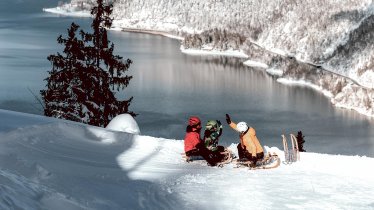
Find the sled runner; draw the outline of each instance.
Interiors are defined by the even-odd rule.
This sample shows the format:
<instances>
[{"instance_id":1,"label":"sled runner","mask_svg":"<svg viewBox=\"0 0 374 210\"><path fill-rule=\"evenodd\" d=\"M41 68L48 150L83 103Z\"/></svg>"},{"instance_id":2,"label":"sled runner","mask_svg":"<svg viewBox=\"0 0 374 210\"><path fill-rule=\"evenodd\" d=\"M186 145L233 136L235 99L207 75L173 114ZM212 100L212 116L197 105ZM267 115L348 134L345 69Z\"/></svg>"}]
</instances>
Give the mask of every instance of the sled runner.
<instances>
[{"instance_id":1,"label":"sled runner","mask_svg":"<svg viewBox=\"0 0 374 210\"><path fill-rule=\"evenodd\" d=\"M226 164L231 163L233 159L233 155L231 151L229 149L225 148L225 150L220 153L225 155L221 162L218 162L216 166L221 167ZM186 156L185 153L182 153L182 156L186 162L193 162L204 163L206 162L202 156Z\"/></svg>"},{"instance_id":2,"label":"sled runner","mask_svg":"<svg viewBox=\"0 0 374 210\"><path fill-rule=\"evenodd\" d=\"M221 154L225 154L225 156L221 162L218 164L226 164L231 163L233 159L233 155L231 151L229 149L225 148L224 152L221 152Z\"/></svg>"},{"instance_id":3,"label":"sled runner","mask_svg":"<svg viewBox=\"0 0 374 210\"><path fill-rule=\"evenodd\" d=\"M270 154L269 152L262 160L258 161L257 161L256 165L253 165L253 162L252 162L248 160L236 160L236 168L247 167L252 170L263 169L270 169L277 168L280 164L280 159L276 153Z\"/></svg>"},{"instance_id":4,"label":"sled runner","mask_svg":"<svg viewBox=\"0 0 374 210\"><path fill-rule=\"evenodd\" d=\"M291 164L292 163L300 160L300 156L298 148L298 144L296 136L292 134L290 134L291 144L292 147L290 152L288 144L287 141L287 139L285 135L282 135L283 146L284 148L285 161L283 161L287 164Z\"/></svg>"}]
</instances>

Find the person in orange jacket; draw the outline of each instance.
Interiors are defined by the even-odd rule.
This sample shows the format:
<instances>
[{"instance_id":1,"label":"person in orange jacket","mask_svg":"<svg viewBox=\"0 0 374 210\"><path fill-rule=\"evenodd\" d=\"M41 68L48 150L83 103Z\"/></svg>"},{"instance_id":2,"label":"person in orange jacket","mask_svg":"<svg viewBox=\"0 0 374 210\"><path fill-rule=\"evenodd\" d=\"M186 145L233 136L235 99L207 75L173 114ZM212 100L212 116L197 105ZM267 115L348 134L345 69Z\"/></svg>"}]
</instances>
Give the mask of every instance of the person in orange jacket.
<instances>
[{"instance_id":1,"label":"person in orange jacket","mask_svg":"<svg viewBox=\"0 0 374 210\"><path fill-rule=\"evenodd\" d=\"M238 151L239 159L247 159L251 161L252 162L252 166L255 166L257 161L263 158L264 156L264 151L256 135L256 131L253 127L249 127L246 122L240 122L237 124L231 121L230 115L226 114L226 120L230 127L240 133L239 134L240 142L237 147Z\"/></svg>"}]
</instances>

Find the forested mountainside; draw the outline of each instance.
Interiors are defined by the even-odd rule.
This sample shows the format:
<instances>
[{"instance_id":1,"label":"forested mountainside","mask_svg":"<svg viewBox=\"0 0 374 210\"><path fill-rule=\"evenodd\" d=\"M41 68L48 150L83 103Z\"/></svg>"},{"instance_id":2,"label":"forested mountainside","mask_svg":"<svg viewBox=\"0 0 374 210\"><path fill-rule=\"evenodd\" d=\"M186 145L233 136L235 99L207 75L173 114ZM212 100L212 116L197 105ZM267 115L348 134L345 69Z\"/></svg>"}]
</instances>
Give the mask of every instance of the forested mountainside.
<instances>
[{"instance_id":1,"label":"forested mountainside","mask_svg":"<svg viewBox=\"0 0 374 210\"><path fill-rule=\"evenodd\" d=\"M182 43L184 48L211 49L221 50L232 49L242 50L248 55L249 59L265 63L271 68L279 69L284 72L282 76L297 80L303 79L323 88L332 93L332 101L348 108L354 108L373 115L374 97L374 3L370 0L307 0L303 1L283 0L268 1L256 0L208 0L204 1L192 0L118 0L114 2L113 16L114 20L114 26L122 28L141 29L161 31L184 37ZM353 104L347 92L360 92L364 95L355 97L358 101ZM348 91L347 89L358 89L361 91ZM73 4L83 0L72 0ZM85 0L90 3L95 0ZM327 71L326 76L322 73Z\"/></svg>"},{"instance_id":2,"label":"forested mountainside","mask_svg":"<svg viewBox=\"0 0 374 210\"><path fill-rule=\"evenodd\" d=\"M318 1L312 0L300 1L286 0L266 1L254 0L250 1L246 0L231 1L227 0L209 0L205 1L193 0L182 1L168 0L161 1L157 0L118 0L113 14L116 20L127 20L128 24L123 27L135 27L174 32L178 34L203 34L200 41L205 44L213 41L214 35L218 36L218 32L230 34L227 39L234 38L235 40L227 40L236 43L237 37L242 36L249 42L253 42L270 51L283 51L287 55L295 57L299 60L325 66L335 72L351 77L363 85L371 87L374 82L373 78L367 77L367 71L373 71L374 67L371 63L374 49L374 7L372 1L368 0L338 0ZM229 44L222 42L217 48L224 49L228 47L240 47L235 44ZM186 43L185 47L196 46L196 43Z\"/></svg>"}]
</instances>

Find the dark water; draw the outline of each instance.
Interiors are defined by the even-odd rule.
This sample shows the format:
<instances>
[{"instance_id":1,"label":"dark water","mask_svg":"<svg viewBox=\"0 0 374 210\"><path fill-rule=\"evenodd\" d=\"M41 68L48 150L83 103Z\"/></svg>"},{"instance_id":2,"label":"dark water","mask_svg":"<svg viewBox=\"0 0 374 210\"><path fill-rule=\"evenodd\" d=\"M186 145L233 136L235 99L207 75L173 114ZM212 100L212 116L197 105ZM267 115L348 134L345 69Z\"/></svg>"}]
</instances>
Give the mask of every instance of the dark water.
<instances>
[{"instance_id":1,"label":"dark water","mask_svg":"<svg viewBox=\"0 0 374 210\"><path fill-rule=\"evenodd\" d=\"M365 155L374 157L374 125L373 120L352 111L334 108L325 96L306 87L281 85L263 71L243 66L241 60L226 57L190 56L181 53L179 41L159 36L136 33L117 32L111 31L109 39L115 43L115 53L134 61L129 74L133 75L130 85L120 97L135 97L130 109L139 114L136 119L144 135L177 139L183 139L186 121L190 115L199 115L204 123L210 119L224 120L225 113L230 113L234 121L245 121L256 129L258 137L264 145L281 147L281 134L295 133L300 130L304 133L306 142L304 148L310 152L352 155ZM66 35L66 30L73 21L79 24L85 31L89 31L90 19L65 17L41 12L41 8L56 6L58 1L21 0L17 1L1 0L0 9L0 109L5 109L37 114L41 114L42 110L32 93L37 94L46 85L44 80L51 65L45 57L62 50L61 46L57 45L56 39L59 34ZM238 142L238 136L224 123L224 131L221 140L224 145Z\"/></svg>"}]
</instances>

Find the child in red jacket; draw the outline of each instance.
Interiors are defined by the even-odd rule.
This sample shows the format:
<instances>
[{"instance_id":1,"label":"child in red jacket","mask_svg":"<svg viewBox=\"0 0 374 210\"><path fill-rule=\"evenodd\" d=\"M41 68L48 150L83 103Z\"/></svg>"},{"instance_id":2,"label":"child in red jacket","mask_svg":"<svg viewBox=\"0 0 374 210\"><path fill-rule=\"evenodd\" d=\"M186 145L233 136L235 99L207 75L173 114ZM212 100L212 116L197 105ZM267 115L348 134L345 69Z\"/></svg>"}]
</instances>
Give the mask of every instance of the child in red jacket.
<instances>
[{"instance_id":1,"label":"child in red jacket","mask_svg":"<svg viewBox=\"0 0 374 210\"><path fill-rule=\"evenodd\" d=\"M188 125L186 129L186 133L184 141L184 149L187 157L188 156L196 156L200 155L199 148L200 146L201 148L202 141L200 137L201 125L201 121L198 117L194 116L191 116L189 120Z\"/></svg>"}]
</instances>

